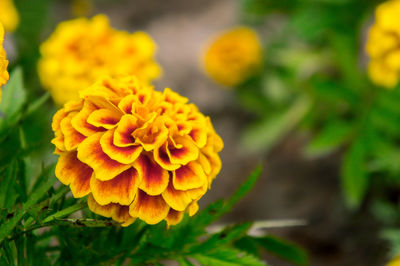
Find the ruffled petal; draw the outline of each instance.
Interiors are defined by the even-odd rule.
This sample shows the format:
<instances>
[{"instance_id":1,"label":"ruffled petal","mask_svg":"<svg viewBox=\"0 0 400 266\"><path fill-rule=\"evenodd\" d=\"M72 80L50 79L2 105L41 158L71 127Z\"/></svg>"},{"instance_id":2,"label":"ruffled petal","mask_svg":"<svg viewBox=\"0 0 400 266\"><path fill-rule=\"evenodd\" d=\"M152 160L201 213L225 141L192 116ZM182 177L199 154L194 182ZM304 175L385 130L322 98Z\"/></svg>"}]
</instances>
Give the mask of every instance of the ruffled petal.
<instances>
[{"instance_id":1,"label":"ruffled petal","mask_svg":"<svg viewBox=\"0 0 400 266\"><path fill-rule=\"evenodd\" d=\"M121 223L121 226L126 227L132 224L136 219L129 214L129 206L124 206L116 204L118 206L116 206L112 216L112 218L116 221Z\"/></svg>"},{"instance_id":2,"label":"ruffled petal","mask_svg":"<svg viewBox=\"0 0 400 266\"><path fill-rule=\"evenodd\" d=\"M80 143L85 139L85 136L80 133L73 128L71 124L71 119L78 113L76 112L71 112L61 121L60 125L61 131L64 136L64 141L65 149L69 151L74 150L75 150Z\"/></svg>"},{"instance_id":3,"label":"ruffled petal","mask_svg":"<svg viewBox=\"0 0 400 266\"><path fill-rule=\"evenodd\" d=\"M181 166L178 164L173 164L170 159L167 150L167 142L161 146L155 149L154 152L154 160L163 168L170 171L178 169Z\"/></svg>"},{"instance_id":4,"label":"ruffled petal","mask_svg":"<svg viewBox=\"0 0 400 266\"><path fill-rule=\"evenodd\" d=\"M163 123L163 119L159 118L154 121L151 125L146 125L134 131L132 135L135 139L135 143L142 145L146 151L151 151L159 147L167 140L168 136L168 130Z\"/></svg>"},{"instance_id":5,"label":"ruffled petal","mask_svg":"<svg viewBox=\"0 0 400 266\"><path fill-rule=\"evenodd\" d=\"M129 168L129 169L123 172L112 179L107 181L100 181L93 175L90 181L90 188L92 192L93 196L99 204L104 205L111 203L118 203L122 205L127 205L131 204L135 196L137 191L138 185L140 181L137 171L133 168Z\"/></svg>"},{"instance_id":6,"label":"ruffled petal","mask_svg":"<svg viewBox=\"0 0 400 266\"><path fill-rule=\"evenodd\" d=\"M177 190L173 187L172 182L170 182L167 188L162 194L163 198L168 205L173 209L177 211L184 211L187 207L192 201L192 199L190 195L185 191Z\"/></svg>"},{"instance_id":7,"label":"ruffled petal","mask_svg":"<svg viewBox=\"0 0 400 266\"><path fill-rule=\"evenodd\" d=\"M114 136L114 144L117 146L121 147L125 147L134 145L135 140L132 134L137 128L137 118L131 115L123 115L116 129Z\"/></svg>"},{"instance_id":8,"label":"ruffled petal","mask_svg":"<svg viewBox=\"0 0 400 266\"><path fill-rule=\"evenodd\" d=\"M172 209L170 209L168 214L166 218L165 219L167 222L168 226L175 225L181 222L184 216L184 213L179 211L176 211Z\"/></svg>"},{"instance_id":9,"label":"ruffled petal","mask_svg":"<svg viewBox=\"0 0 400 266\"><path fill-rule=\"evenodd\" d=\"M52 128L55 132L59 130L60 130L60 125L61 121L69 114L66 112L65 112L64 108L63 108L59 110L54 114L52 122Z\"/></svg>"},{"instance_id":10,"label":"ruffled petal","mask_svg":"<svg viewBox=\"0 0 400 266\"><path fill-rule=\"evenodd\" d=\"M178 169L173 172L173 184L175 189L180 190L187 190L201 187L207 180L207 178L200 164L195 162L190 162L189 164L182 166Z\"/></svg>"},{"instance_id":11,"label":"ruffled petal","mask_svg":"<svg viewBox=\"0 0 400 266\"><path fill-rule=\"evenodd\" d=\"M189 214L189 216L192 216L197 213L199 209L199 206L197 202L198 201L194 202L191 204L189 206L187 210Z\"/></svg>"},{"instance_id":12,"label":"ruffled petal","mask_svg":"<svg viewBox=\"0 0 400 266\"><path fill-rule=\"evenodd\" d=\"M115 145L114 144L114 134L115 130L113 129L108 131L101 137L100 142L102 149L110 158L119 162L123 164L130 164L134 162L139 156L143 150L142 146L135 146L119 147Z\"/></svg>"},{"instance_id":13,"label":"ruffled petal","mask_svg":"<svg viewBox=\"0 0 400 266\"><path fill-rule=\"evenodd\" d=\"M96 127L102 127L108 129L114 128L119 121L121 117L121 114L107 109L100 109L92 112L89 116L87 120L88 123Z\"/></svg>"},{"instance_id":14,"label":"ruffled petal","mask_svg":"<svg viewBox=\"0 0 400 266\"><path fill-rule=\"evenodd\" d=\"M167 188L169 180L169 176L168 171L165 170L152 160L148 155L142 155L135 161L134 166L138 171L139 175L141 178L141 182L139 188L146 192L147 194L152 195L159 195Z\"/></svg>"},{"instance_id":15,"label":"ruffled petal","mask_svg":"<svg viewBox=\"0 0 400 266\"><path fill-rule=\"evenodd\" d=\"M143 191L139 190L136 197L134 201L130 206L129 214L133 217L137 217L144 221L148 224L156 224L165 219L168 214L170 208L163 199L161 195L159 196L151 196L147 194Z\"/></svg>"},{"instance_id":16,"label":"ruffled petal","mask_svg":"<svg viewBox=\"0 0 400 266\"><path fill-rule=\"evenodd\" d=\"M129 215L129 206L125 206L117 204L112 203L105 205L100 205L94 198L92 194L89 194L88 199L88 206L91 211L99 215L106 217L111 218L116 221L122 223L121 225L124 226L128 226L134 222L137 219Z\"/></svg>"},{"instance_id":17,"label":"ruffled petal","mask_svg":"<svg viewBox=\"0 0 400 266\"><path fill-rule=\"evenodd\" d=\"M55 173L56 177L65 185L70 185L71 190L75 198L86 196L90 191L90 187L89 185L91 176L93 171L90 167L78 160L76 152L63 152L60 156L56 166Z\"/></svg>"},{"instance_id":18,"label":"ruffled petal","mask_svg":"<svg viewBox=\"0 0 400 266\"><path fill-rule=\"evenodd\" d=\"M132 114L134 109L134 104L135 96L133 95L128 95L122 99L118 105L118 108L126 114Z\"/></svg>"},{"instance_id":19,"label":"ruffled petal","mask_svg":"<svg viewBox=\"0 0 400 266\"><path fill-rule=\"evenodd\" d=\"M182 137L180 136L173 139L175 143L172 145L168 145L167 153L168 153L171 163L184 165L188 163L197 159L199 154L199 150L196 146L193 141L192 141L186 137Z\"/></svg>"},{"instance_id":20,"label":"ruffled petal","mask_svg":"<svg viewBox=\"0 0 400 266\"><path fill-rule=\"evenodd\" d=\"M202 124L198 123L192 125L192 129L189 134L189 135L199 148L203 148L206 144L207 140L207 132Z\"/></svg>"},{"instance_id":21,"label":"ruffled petal","mask_svg":"<svg viewBox=\"0 0 400 266\"><path fill-rule=\"evenodd\" d=\"M77 115L72 118L71 123L74 128L79 132L85 136L89 136L97 132L104 131L106 130L103 128L99 128L95 126L88 123L87 120L90 114L96 110L98 109L95 105L88 101L85 101L82 108Z\"/></svg>"},{"instance_id":22,"label":"ruffled petal","mask_svg":"<svg viewBox=\"0 0 400 266\"><path fill-rule=\"evenodd\" d=\"M100 139L105 134L100 132L92 135L84 140L78 147L78 159L83 162L90 166L94 171L96 178L102 181L106 181L112 179L116 176L131 167L128 165L122 164L116 161L111 159L108 155L104 153L100 144Z\"/></svg>"}]
</instances>

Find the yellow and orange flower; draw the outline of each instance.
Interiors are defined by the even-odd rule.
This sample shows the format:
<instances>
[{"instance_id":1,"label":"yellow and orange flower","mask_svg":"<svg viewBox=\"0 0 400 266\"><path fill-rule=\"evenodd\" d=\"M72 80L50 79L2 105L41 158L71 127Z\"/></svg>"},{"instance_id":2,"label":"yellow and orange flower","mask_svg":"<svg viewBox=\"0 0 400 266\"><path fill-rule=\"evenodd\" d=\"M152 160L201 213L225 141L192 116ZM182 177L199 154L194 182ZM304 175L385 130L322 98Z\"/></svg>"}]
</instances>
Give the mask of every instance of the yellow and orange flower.
<instances>
[{"instance_id":1,"label":"yellow and orange flower","mask_svg":"<svg viewBox=\"0 0 400 266\"><path fill-rule=\"evenodd\" d=\"M11 32L15 30L17 27L19 23L19 16L17 11L14 5L13 0L0 0L0 23L2 23L4 27L7 32Z\"/></svg>"},{"instance_id":2,"label":"yellow and orange flower","mask_svg":"<svg viewBox=\"0 0 400 266\"><path fill-rule=\"evenodd\" d=\"M88 204L91 211L106 217L110 217L126 226L138 218L149 224L155 224L165 219L170 226L180 222L185 212L192 216L198 209L197 202L206 192L222 166L218 153L223 147L223 142L213 128L209 117L205 117L194 104L188 103L188 99L181 96L169 89L159 92L148 86L141 83L133 76L118 79L103 78L87 89L80 92L80 99L67 102L54 116L52 126L56 137L51 141L56 147L55 153L60 155L56 168L56 176L64 185L69 185L74 197L79 198L88 195Z\"/></svg>"},{"instance_id":3,"label":"yellow and orange flower","mask_svg":"<svg viewBox=\"0 0 400 266\"><path fill-rule=\"evenodd\" d=\"M262 48L257 34L252 29L245 27L237 27L222 34L212 41L206 52L204 59L205 68L209 75L217 82L225 86L233 87L238 85L244 81L260 67L262 60Z\"/></svg>"},{"instance_id":4,"label":"yellow and orange flower","mask_svg":"<svg viewBox=\"0 0 400 266\"><path fill-rule=\"evenodd\" d=\"M372 81L377 84L389 88L393 88L398 84L400 76L400 16L398 15L400 11L400 0L390 0L379 5L376 10L375 15L375 22L369 31L367 44L366 45L366 51L370 58L370 61L368 67L368 73Z\"/></svg>"},{"instance_id":5,"label":"yellow and orange flower","mask_svg":"<svg viewBox=\"0 0 400 266\"><path fill-rule=\"evenodd\" d=\"M4 35L4 29L1 23L0 24L0 102L1 100L1 95L2 95L1 91L1 87L7 82L9 78L9 74L7 70L8 62L8 61L6 58L6 53L3 47Z\"/></svg>"},{"instance_id":6,"label":"yellow and orange flower","mask_svg":"<svg viewBox=\"0 0 400 266\"><path fill-rule=\"evenodd\" d=\"M390 261L386 266L400 266L400 255L397 256Z\"/></svg>"},{"instance_id":7,"label":"yellow and orange flower","mask_svg":"<svg viewBox=\"0 0 400 266\"><path fill-rule=\"evenodd\" d=\"M154 60L156 45L147 33L141 32L131 33L115 30L110 27L107 17L103 15L97 15L91 19L81 18L61 23L49 39L42 44L40 49L41 55L38 65L39 77L44 87L49 90L55 102L61 105L72 99L79 99L79 91L86 88L103 76L117 77L127 75L136 75L142 82L149 83L161 74L161 69Z\"/></svg>"}]
</instances>

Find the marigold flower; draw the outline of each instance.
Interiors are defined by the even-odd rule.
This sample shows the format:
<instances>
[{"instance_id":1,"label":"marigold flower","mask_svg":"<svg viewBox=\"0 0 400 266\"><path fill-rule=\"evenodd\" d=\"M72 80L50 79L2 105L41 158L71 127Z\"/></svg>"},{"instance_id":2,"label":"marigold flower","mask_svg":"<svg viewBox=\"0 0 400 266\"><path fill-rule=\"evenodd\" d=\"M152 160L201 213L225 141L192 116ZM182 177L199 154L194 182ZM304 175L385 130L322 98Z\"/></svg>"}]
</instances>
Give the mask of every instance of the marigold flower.
<instances>
[{"instance_id":1,"label":"marigold flower","mask_svg":"<svg viewBox=\"0 0 400 266\"><path fill-rule=\"evenodd\" d=\"M47 41L42 44L40 50L42 56L38 64L39 77L44 87L49 90L55 102L60 105L70 100L79 98L79 90L86 88L103 76L110 76L115 77L127 75L135 75L143 82L150 82L161 74L161 69L153 59L156 49L156 45L149 36L143 32L129 33L112 29L106 16L98 15L91 19L81 18L61 23Z\"/></svg>"},{"instance_id":2,"label":"marigold flower","mask_svg":"<svg viewBox=\"0 0 400 266\"><path fill-rule=\"evenodd\" d=\"M400 266L400 255L397 256L390 261L386 266Z\"/></svg>"},{"instance_id":3,"label":"marigold flower","mask_svg":"<svg viewBox=\"0 0 400 266\"><path fill-rule=\"evenodd\" d=\"M229 87L233 87L238 85L244 81L261 65L262 59L262 48L258 36L252 29L245 27L238 27L224 33L213 40L206 52L204 59L205 68L208 73L216 82Z\"/></svg>"},{"instance_id":4,"label":"marigold flower","mask_svg":"<svg viewBox=\"0 0 400 266\"><path fill-rule=\"evenodd\" d=\"M64 185L69 185L74 197L79 198L88 195L88 205L93 212L106 217L110 217L126 226L138 218L149 224L155 224L165 219L170 226L180 222L185 212L192 216L198 209L197 201L204 195L221 168L221 163L218 153L223 147L223 142L214 129L209 118L200 113L194 104L188 103L188 99L179 95L168 88L161 93L146 85L142 85L135 77L130 76L117 79L103 78L87 89L80 92L80 99L67 102L54 116L52 126L56 137L51 141L56 147L55 153L60 155L56 168L56 176Z\"/></svg>"},{"instance_id":5,"label":"marigold flower","mask_svg":"<svg viewBox=\"0 0 400 266\"><path fill-rule=\"evenodd\" d=\"M19 23L19 16L17 11L14 5L13 0L0 0L0 21L3 25L6 31L10 32L14 31L17 27Z\"/></svg>"},{"instance_id":6,"label":"marigold flower","mask_svg":"<svg viewBox=\"0 0 400 266\"><path fill-rule=\"evenodd\" d=\"M376 8L375 15L375 22L369 30L368 39L366 46L366 50L370 58L368 69L369 76L374 83L388 88L392 88L396 86L399 80L400 74L400 18L398 15L400 11L400 0L391 0L381 4Z\"/></svg>"},{"instance_id":7,"label":"marigold flower","mask_svg":"<svg viewBox=\"0 0 400 266\"><path fill-rule=\"evenodd\" d=\"M1 86L2 86L7 82L9 78L9 74L7 70L8 62L8 61L6 58L6 53L4 49L3 50L4 33L4 29L1 23L0 24L0 101L1 99Z\"/></svg>"}]
</instances>

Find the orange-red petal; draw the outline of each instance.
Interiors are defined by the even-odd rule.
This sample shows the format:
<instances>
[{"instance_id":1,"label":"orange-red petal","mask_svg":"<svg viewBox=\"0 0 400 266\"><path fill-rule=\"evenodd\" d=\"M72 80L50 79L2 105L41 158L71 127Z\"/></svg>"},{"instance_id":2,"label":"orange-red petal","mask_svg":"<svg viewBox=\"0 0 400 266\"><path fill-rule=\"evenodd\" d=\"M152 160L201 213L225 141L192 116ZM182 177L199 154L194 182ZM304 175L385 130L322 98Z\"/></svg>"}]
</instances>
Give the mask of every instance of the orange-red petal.
<instances>
[{"instance_id":1,"label":"orange-red petal","mask_svg":"<svg viewBox=\"0 0 400 266\"><path fill-rule=\"evenodd\" d=\"M143 191L139 190L135 198L134 202L130 205L130 209L129 214L133 217L137 217L144 221L148 224L156 224L165 219L168 214L170 208L163 199L161 195L159 196L151 196L147 194Z\"/></svg>"},{"instance_id":2,"label":"orange-red petal","mask_svg":"<svg viewBox=\"0 0 400 266\"><path fill-rule=\"evenodd\" d=\"M170 171L178 169L180 166L179 164L175 164L171 163L171 161L168 155L167 148L167 142L161 146L155 149L153 154L154 156L154 160L163 168Z\"/></svg>"},{"instance_id":3,"label":"orange-red petal","mask_svg":"<svg viewBox=\"0 0 400 266\"><path fill-rule=\"evenodd\" d=\"M173 172L173 184L175 189L180 190L187 190L202 187L207 180L207 178L200 164L196 162L190 162L189 164L182 166L178 169Z\"/></svg>"},{"instance_id":4,"label":"orange-red petal","mask_svg":"<svg viewBox=\"0 0 400 266\"><path fill-rule=\"evenodd\" d=\"M86 196L90 191L90 178L93 172L91 168L77 159L77 152L63 152L60 156L56 166L55 173L56 177L60 180L60 182L66 185L70 185L71 190L75 198Z\"/></svg>"},{"instance_id":5,"label":"orange-red petal","mask_svg":"<svg viewBox=\"0 0 400 266\"><path fill-rule=\"evenodd\" d=\"M114 145L114 134L115 130L113 129L108 131L101 137L100 142L102 148L104 152L105 153L112 159L117 161L123 164L130 164L134 162L138 157L142 151L143 150L142 146L133 146L121 147Z\"/></svg>"},{"instance_id":6,"label":"orange-red petal","mask_svg":"<svg viewBox=\"0 0 400 266\"><path fill-rule=\"evenodd\" d=\"M176 211L172 209L170 209L168 214L166 218L165 219L167 222L168 226L175 225L181 222L184 216L184 213L179 211Z\"/></svg>"},{"instance_id":7,"label":"orange-red petal","mask_svg":"<svg viewBox=\"0 0 400 266\"><path fill-rule=\"evenodd\" d=\"M124 226L128 226L134 222L136 218L133 217L129 215L129 206L125 206L117 204L112 203L105 205L100 205L94 198L92 194L89 194L88 199L88 206L91 211L97 214L105 217L112 218L116 221L122 223L121 225Z\"/></svg>"},{"instance_id":8,"label":"orange-red petal","mask_svg":"<svg viewBox=\"0 0 400 266\"><path fill-rule=\"evenodd\" d=\"M90 166L93 170L96 178L102 181L106 181L111 179L131 167L128 165L122 164L116 161L111 159L108 155L104 153L100 144L100 140L104 133L100 132L94 134L83 141L78 147L78 159L83 162Z\"/></svg>"},{"instance_id":9,"label":"orange-red petal","mask_svg":"<svg viewBox=\"0 0 400 266\"><path fill-rule=\"evenodd\" d=\"M102 127L108 129L114 128L119 121L121 117L121 113L106 109L99 109L92 112L87 119L87 122L92 125L96 127Z\"/></svg>"},{"instance_id":10,"label":"orange-red petal","mask_svg":"<svg viewBox=\"0 0 400 266\"><path fill-rule=\"evenodd\" d=\"M92 192L93 196L99 204L104 205L111 203L118 203L122 205L127 205L131 204L136 194L138 185L140 181L137 171L132 167L118 175L112 179L107 181L100 181L93 175L90 181L90 188Z\"/></svg>"},{"instance_id":11,"label":"orange-red petal","mask_svg":"<svg viewBox=\"0 0 400 266\"><path fill-rule=\"evenodd\" d=\"M114 144L117 146L121 147L125 147L134 145L135 140L132 134L137 128L137 118L131 115L123 115L115 131L114 138Z\"/></svg>"},{"instance_id":12,"label":"orange-red petal","mask_svg":"<svg viewBox=\"0 0 400 266\"><path fill-rule=\"evenodd\" d=\"M192 199L190 195L185 191L180 190L176 190L173 186L171 181L167 188L162 194L163 197L167 204L173 209L177 211L184 211L187 207L192 201Z\"/></svg>"},{"instance_id":13,"label":"orange-red petal","mask_svg":"<svg viewBox=\"0 0 400 266\"><path fill-rule=\"evenodd\" d=\"M141 182L139 188L146 192L147 194L152 195L159 195L167 188L169 180L169 173L152 160L149 156L143 154L135 161L134 166L138 171L139 175L141 178Z\"/></svg>"},{"instance_id":14,"label":"orange-red petal","mask_svg":"<svg viewBox=\"0 0 400 266\"><path fill-rule=\"evenodd\" d=\"M61 131L64 136L64 143L66 150L70 151L76 149L79 144L85 139L85 136L80 133L73 128L71 124L71 119L78 113L76 112L71 112L61 121L60 125Z\"/></svg>"},{"instance_id":15,"label":"orange-red petal","mask_svg":"<svg viewBox=\"0 0 400 266\"><path fill-rule=\"evenodd\" d=\"M184 165L191 161L193 161L197 159L199 154L199 150L196 146L193 141L186 137L177 136L172 140L175 142L173 145L169 144L168 147L167 152L170 159L171 163L176 164Z\"/></svg>"},{"instance_id":16,"label":"orange-red petal","mask_svg":"<svg viewBox=\"0 0 400 266\"><path fill-rule=\"evenodd\" d=\"M79 132L85 136L89 136L97 132L106 130L103 128L99 128L92 125L87 122L89 115L93 112L98 109L95 105L88 101L85 101L82 108L77 115L74 116L71 121L72 126Z\"/></svg>"},{"instance_id":17,"label":"orange-red petal","mask_svg":"<svg viewBox=\"0 0 400 266\"><path fill-rule=\"evenodd\" d=\"M167 139L169 133L163 122L163 119L159 118L154 121L151 125L146 125L134 131L132 135L135 139L135 143L142 145L146 151L151 151L161 146Z\"/></svg>"}]
</instances>

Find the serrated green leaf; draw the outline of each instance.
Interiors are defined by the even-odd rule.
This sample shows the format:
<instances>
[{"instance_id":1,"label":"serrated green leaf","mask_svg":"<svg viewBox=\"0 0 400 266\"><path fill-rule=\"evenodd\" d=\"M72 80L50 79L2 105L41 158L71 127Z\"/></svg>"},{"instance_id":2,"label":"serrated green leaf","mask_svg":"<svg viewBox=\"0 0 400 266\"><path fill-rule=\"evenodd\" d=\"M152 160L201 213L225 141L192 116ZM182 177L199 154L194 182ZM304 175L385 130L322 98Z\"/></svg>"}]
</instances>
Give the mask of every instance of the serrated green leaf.
<instances>
[{"instance_id":1,"label":"serrated green leaf","mask_svg":"<svg viewBox=\"0 0 400 266\"><path fill-rule=\"evenodd\" d=\"M255 257L239 250L232 248L222 246L218 248L201 254L197 254L193 256L201 265L207 265L230 266L237 266L241 265L252 266L261 266L267 264L262 262Z\"/></svg>"},{"instance_id":2,"label":"serrated green leaf","mask_svg":"<svg viewBox=\"0 0 400 266\"><path fill-rule=\"evenodd\" d=\"M18 223L21 220L28 210L30 208L41 199L54 183L55 181L54 173L55 165L45 169L41 177L42 181L36 188L29 196L27 202L25 202L20 210L15 212L13 217L4 223L0 225L0 243L2 243L4 239L8 236Z\"/></svg>"},{"instance_id":3,"label":"serrated green leaf","mask_svg":"<svg viewBox=\"0 0 400 266\"><path fill-rule=\"evenodd\" d=\"M258 245L262 247L270 253L294 264L303 266L309 264L308 259L307 253L305 251L293 244L278 238L271 236L264 237L258 238L253 238L257 243Z\"/></svg>"}]
</instances>

